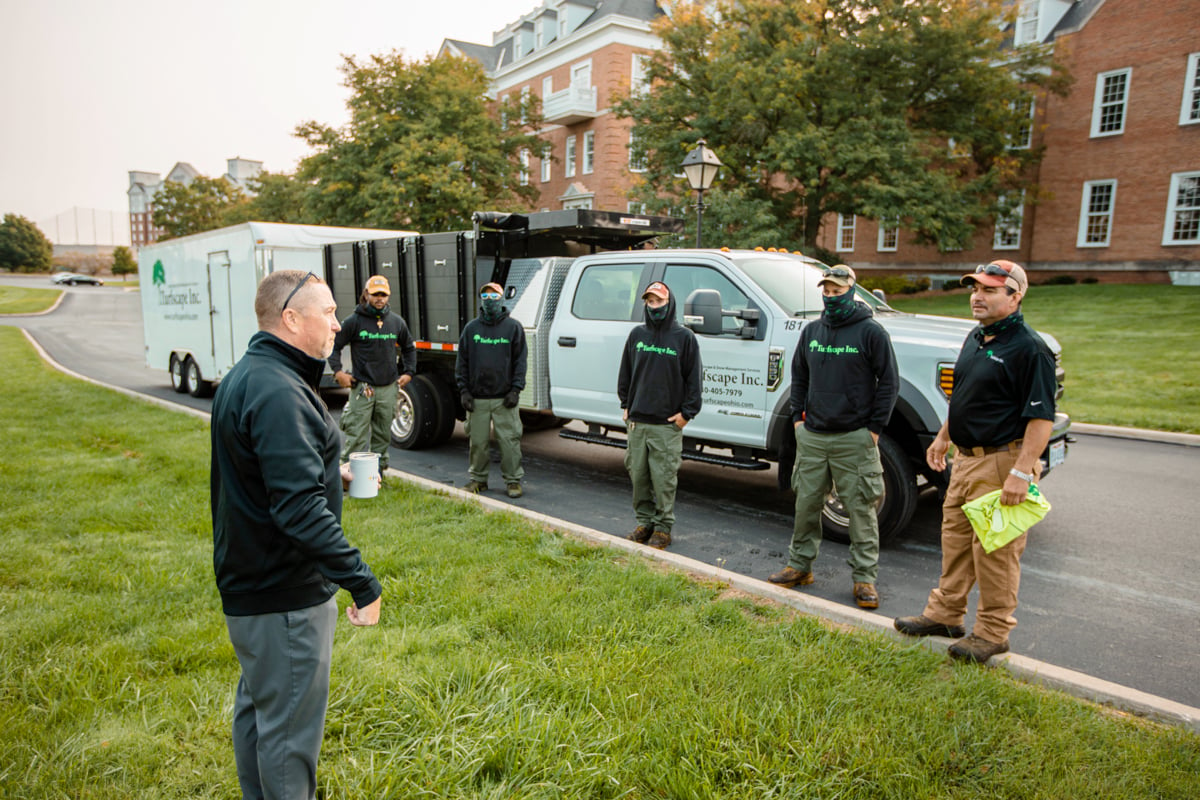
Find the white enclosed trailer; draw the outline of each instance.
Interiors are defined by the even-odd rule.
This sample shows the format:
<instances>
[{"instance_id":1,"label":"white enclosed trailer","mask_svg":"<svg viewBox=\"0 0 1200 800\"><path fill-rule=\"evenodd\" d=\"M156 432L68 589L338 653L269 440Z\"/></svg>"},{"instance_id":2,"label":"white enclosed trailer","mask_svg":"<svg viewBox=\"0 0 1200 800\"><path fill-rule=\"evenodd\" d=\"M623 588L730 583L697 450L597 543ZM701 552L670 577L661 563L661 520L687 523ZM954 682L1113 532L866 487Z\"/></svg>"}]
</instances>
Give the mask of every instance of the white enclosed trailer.
<instances>
[{"instance_id":1,"label":"white enclosed trailer","mask_svg":"<svg viewBox=\"0 0 1200 800\"><path fill-rule=\"evenodd\" d=\"M240 358L258 327L254 307L255 294L262 279L273 271L295 269L323 275L323 248L329 244L409 235L413 232L272 223L251 222L142 247L138 253L146 366L168 370L174 390L200 396L208 394ZM339 309L340 317L353 309Z\"/></svg>"}]
</instances>

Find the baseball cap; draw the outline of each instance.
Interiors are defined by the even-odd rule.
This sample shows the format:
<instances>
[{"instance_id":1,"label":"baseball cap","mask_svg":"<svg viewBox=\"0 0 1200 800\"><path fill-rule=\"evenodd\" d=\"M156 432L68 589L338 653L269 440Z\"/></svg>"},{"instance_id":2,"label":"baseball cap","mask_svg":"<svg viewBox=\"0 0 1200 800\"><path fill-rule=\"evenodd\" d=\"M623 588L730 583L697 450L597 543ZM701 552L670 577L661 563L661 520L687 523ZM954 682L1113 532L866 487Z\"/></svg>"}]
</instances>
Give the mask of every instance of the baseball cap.
<instances>
[{"instance_id":1,"label":"baseball cap","mask_svg":"<svg viewBox=\"0 0 1200 800\"><path fill-rule=\"evenodd\" d=\"M973 273L962 276L961 282L964 286L976 283L986 286L994 287L1007 286L1023 295L1028 291L1028 280L1024 269L1016 263L1005 260L997 260L985 265L978 265Z\"/></svg>"},{"instance_id":2,"label":"baseball cap","mask_svg":"<svg viewBox=\"0 0 1200 800\"><path fill-rule=\"evenodd\" d=\"M366 283L366 289L368 294L383 293L390 295L390 287L386 278L379 275L370 277Z\"/></svg>"},{"instance_id":3,"label":"baseball cap","mask_svg":"<svg viewBox=\"0 0 1200 800\"><path fill-rule=\"evenodd\" d=\"M491 292L502 295L503 293L503 287L494 282L490 282L480 287L479 294L482 295Z\"/></svg>"},{"instance_id":4,"label":"baseball cap","mask_svg":"<svg viewBox=\"0 0 1200 800\"><path fill-rule=\"evenodd\" d=\"M844 264L824 268L821 279L817 282L819 286L825 283L830 283L841 286L848 287L853 286L856 282L856 276L852 268Z\"/></svg>"},{"instance_id":5,"label":"baseball cap","mask_svg":"<svg viewBox=\"0 0 1200 800\"><path fill-rule=\"evenodd\" d=\"M663 300L668 300L670 296L670 292L667 286L663 283L659 281L655 281L648 285L642 296L642 299L653 296Z\"/></svg>"}]
</instances>

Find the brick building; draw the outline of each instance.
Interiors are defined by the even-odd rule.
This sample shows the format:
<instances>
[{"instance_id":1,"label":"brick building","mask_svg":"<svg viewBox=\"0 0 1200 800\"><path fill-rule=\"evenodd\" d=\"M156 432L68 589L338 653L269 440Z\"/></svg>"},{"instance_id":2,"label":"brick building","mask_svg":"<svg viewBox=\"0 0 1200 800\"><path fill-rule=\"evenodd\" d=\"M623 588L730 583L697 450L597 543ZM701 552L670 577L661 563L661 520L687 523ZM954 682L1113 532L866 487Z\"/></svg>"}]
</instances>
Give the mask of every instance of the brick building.
<instances>
[{"instance_id":1,"label":"brick building","mask_svg":"<svg viewBox=\"0 0 1200 800\"><path fill-rule=\"evenodd\" d=\"M158 173L139 171L129 171L129 187L127 191L129 207L130 244L135 248L156 242L165 231L153 224L154 201L157 193L164 183L169 181L189 185L200 173L188 162L177 162L163 180ZM248 181L258 175L262 169L263 163L237 157L227 160L227 172L222 176L245 191L250 192Z\"/></svg>"},{"instance_id":2,"label":"brick building","mask_svg":"<svg viewBox=\"0 0 1200 800\"><path fill-rule=\"evenodd\" d=\"M877 274L930 274L949 277L991 259L1006 258L1028 265L1036 281L1060 274L1119 281L1200 282L1200 23L1196 0L1020 0L1018 18L1012 32L1014 44L1051 43L1075 79L1068 97L1036 97L1031 107L1031 124L1014 146L1045 146L1044 158L1033 178L1039 197L1010 196L1010 212L995 225L979 229L969 249L947 253L914 244L902 228L862 217L833 216L824 222L819 243L849 264ZM491 46L446 40L441 50L476 59L487 68L496 96L529 91L540 96L555 162L529 161L529 180L542 190L538 208L626 208L637 164L630 164L630 121L616 119L609 109L614 94L638 89L643 59L661 46L650 26L664 12L650 0L543 0L543 4L495 34Z\"/></svg>"}]
</instances>

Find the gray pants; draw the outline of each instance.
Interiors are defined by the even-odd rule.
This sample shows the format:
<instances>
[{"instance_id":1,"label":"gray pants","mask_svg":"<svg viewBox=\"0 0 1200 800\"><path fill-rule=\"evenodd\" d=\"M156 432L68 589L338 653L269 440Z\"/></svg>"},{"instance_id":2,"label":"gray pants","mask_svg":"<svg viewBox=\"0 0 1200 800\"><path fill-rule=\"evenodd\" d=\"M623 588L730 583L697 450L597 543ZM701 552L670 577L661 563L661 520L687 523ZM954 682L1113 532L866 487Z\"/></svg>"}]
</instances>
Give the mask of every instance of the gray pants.
<instances>
[{"instance_id":1,"label":"gray pants","mask_svg":"<svg viewBox=\"0 0 1200 800\"><path fill-rule=\"evenodd\" d=\"M329 688L332 645L337 613L336 598L331 598L321 605L294 611L249 616L226 616L227 628L242 670L237 688L232 729L236 767L244 800L313 800L316 795L316 766L322 740Z\"/></svg>"},{"instance_id":2,"label":"gray pants","mask_svg":"<svg viewBox=\"0 0 1200 800\"><path fill-rule=\"evenodd\" d=\"M522 463L521 440L523 430L518 407L508 408L504 407L502 398L483 399L475 398L475 411L467 413L464 427L469 439L469 477L480 483L487 484L490 468L489 438L493 427L501 458L500 464L502 480L507 484L520 482L524 474Z\"/></svg>"},{"instance_id":3,"label":"gray pants","mask_svg":"<svg viewBox=\"0 0 1200 800\"><path fill-rule=\"evenodd\" d=\"M627 447L624 462L631 479L634 507L637 524L649 529L670 533L676 520L674 511L683 440L682 429L674 424L656 424L628 422Z\"/></svg>"}]
</instances>

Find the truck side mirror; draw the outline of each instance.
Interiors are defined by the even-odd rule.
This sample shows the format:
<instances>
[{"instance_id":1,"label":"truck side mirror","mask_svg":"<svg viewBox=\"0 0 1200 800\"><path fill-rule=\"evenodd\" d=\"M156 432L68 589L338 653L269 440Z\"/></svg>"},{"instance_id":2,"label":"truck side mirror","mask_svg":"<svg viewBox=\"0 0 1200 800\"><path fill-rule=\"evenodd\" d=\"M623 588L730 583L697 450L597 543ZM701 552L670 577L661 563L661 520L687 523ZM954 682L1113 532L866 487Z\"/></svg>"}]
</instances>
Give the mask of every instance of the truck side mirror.
<instances>
[{"instance_id":1,"label":"truck side mirror","mask_svg":"<svg viewBox=\"0 0 1200 800\"><path fill-rule=\"evenodd\" d=\"M872 291L873 295L881 301L886 303L887 299L886 294L882 288L877 288Z\"/></svg>"},{"instance_id":2,"label":"truck side mirror","mask_svg":"<svg viewBox=\"0 0 1200 800\"><path fill-rule=\"evenodd\" d=\"M684 325L699 334L714 335L720 335L723 331L721 299L718 291L711 289L696 289L689 294L685 302L683 320Z\"/></svg>"}]
</instances>

